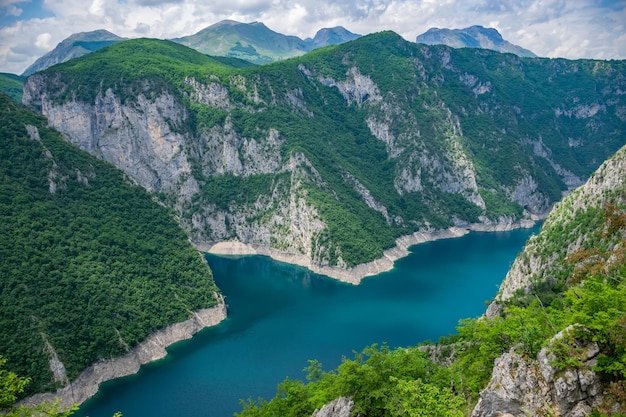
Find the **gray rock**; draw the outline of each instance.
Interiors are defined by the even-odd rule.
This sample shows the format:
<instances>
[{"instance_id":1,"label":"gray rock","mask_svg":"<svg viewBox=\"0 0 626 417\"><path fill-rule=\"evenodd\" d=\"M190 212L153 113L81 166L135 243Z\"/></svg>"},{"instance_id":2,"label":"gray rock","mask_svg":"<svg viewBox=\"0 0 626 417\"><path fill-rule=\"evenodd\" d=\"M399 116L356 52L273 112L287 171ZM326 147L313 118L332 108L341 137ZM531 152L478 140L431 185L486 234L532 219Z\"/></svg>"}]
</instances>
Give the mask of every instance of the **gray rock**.
<instances>
[{"instance_id":1,"label":"gray rock","mask_svg":"<svg viewBox=\"0 0 626 417\"><path fill-rule=\"evenodd\" d=\"M341 397L323 406L320 410L316 410L311 417L351 417L354 406L354 402L349 398L345 397Z\"/></svg>"},{"instance_id":2,"label":"gray rock","mask_svg":"<svg viewBox=\"0 0 626 417\"><path fill-rule=\"evenodd\" d=\"M596 364L594 357L599 353L598 345L594 342L584 344L575 340L572 342L585 346L585 360L580 368L568 368L561 370L554 367L555 358L551 351L551 345L571 333L575 326L571 326L554 336L548 347L542 349L535 359L516 353L514 348L496 360L492 373L492 378L486 389L481 392L479 401L471 414L472 417L494 417L508 413L515 416L540 416L551 415L569 417L580 417L589 415L594 407L599 405L603 398L599 377L593 369Z\"/></svg>"}]
</instances>

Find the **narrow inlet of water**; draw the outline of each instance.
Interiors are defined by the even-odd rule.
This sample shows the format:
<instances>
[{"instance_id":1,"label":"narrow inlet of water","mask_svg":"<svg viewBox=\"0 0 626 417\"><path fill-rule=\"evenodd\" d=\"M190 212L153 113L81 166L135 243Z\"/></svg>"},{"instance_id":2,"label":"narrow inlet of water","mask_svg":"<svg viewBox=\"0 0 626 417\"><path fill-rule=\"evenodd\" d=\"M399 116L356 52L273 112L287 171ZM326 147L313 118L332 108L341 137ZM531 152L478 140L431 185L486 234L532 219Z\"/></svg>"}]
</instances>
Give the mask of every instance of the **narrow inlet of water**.
<instances>
[{"instance_id":1,"label":"narrow inlet of water","mask_svg":"<svg viewBox=\"0 0 626 417\"><path fill-rule=\"evenodd\" d=\"M200 417L229 417L240 410L239 399L263 397L268 400L275 395L277 385L286 377L304 379L303 369L309 359L318 359L327 371L339 365L343 356L353 358L353 353L373 343L386 343L391 347L410 346L454 332L459 319L480 316L485 310L485 301L493 298L513 261L531 235L539 230L535 228L493 233L474 232L460 238L425 243L412 247L410 256L397 261L394 270L365 279L357 287L312 273L304 268L278 262L262 256L224 257L206 255L216 282L225 296L228 307L228 319L216 327L204 330L192 339L172 346L166 359L143 366L138 374L103 384L97 396L85 403L77 416L110 417L118 410L126 417Z\"/></svg>"}]
</instances>

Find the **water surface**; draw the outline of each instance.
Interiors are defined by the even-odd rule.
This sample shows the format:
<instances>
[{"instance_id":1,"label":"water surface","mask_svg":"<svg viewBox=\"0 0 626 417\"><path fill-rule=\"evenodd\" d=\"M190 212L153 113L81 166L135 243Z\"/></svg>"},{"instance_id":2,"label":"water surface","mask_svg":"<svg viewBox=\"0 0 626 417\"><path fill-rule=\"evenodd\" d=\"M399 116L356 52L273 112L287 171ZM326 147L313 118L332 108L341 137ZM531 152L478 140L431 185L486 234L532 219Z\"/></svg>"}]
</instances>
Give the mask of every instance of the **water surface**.
<instances>
[{"instance_id":1,"label":"water surface","mask_svg":"<svg viewBox=\"0 0 626 417\"><path fill-rule=\"evenodd\" d=\"M216 327L204 330L192 339L172 346L166 359L143 366L139 374L103 384L99 394L81 408L78 416L111 417L115 411L121 411L125 417L205 416L210 417L229 417L240 410L239 400L243 398L273 397L278 383L286 377L304 379L303 369L309 359L319 359L327 370L335 368L344 356L350 357L372 343L386 343L393 347L414 345L454 332L459 319L480 316L485 311L485 301L493 298L511 263L534 229L493 233L473 233L460 238L437 241L414 246L410 255L397 261L393 270L376 276L365 278L358 287L312 273L304 268L277 262L262 256L228 257L206 255L217 284L225 295L228 306L228 319Z\"/></svg>"}]
</instances>

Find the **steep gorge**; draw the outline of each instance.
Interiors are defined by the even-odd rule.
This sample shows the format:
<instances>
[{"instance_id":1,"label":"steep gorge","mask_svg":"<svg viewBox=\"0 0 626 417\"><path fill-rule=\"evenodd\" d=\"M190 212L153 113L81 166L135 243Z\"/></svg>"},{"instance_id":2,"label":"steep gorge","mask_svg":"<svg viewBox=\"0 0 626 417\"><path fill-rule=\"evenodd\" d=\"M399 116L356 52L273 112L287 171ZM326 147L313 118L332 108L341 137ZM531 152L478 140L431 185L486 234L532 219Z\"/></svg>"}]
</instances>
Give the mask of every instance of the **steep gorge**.
<instances>
[{"instance_id":1,"label":"steep gorge","mask_svg":"<svg viewBox=\"0 0 626 417\"><path fill-rule=\"evenodd\" d=\"M397 246L399 237L460 227L504 228L540 217L568 190L582 183L589 174L624 142L626 81L623 62L528 59L482 50L455 50L447 47L416 45L388 31L316 51L299 58L248 69L233 69L181 46L162 41L140 40L126 41L27 78L23 102L45 115L72 143L122 168L129 176L178 212L179 220L197 246L205 249L229 240L247 245L245 251L278 254L334 276L347 275L353 280L380 270L355 267L378 260L386 262L385 252Z\"/></svg>"}]
</instances>

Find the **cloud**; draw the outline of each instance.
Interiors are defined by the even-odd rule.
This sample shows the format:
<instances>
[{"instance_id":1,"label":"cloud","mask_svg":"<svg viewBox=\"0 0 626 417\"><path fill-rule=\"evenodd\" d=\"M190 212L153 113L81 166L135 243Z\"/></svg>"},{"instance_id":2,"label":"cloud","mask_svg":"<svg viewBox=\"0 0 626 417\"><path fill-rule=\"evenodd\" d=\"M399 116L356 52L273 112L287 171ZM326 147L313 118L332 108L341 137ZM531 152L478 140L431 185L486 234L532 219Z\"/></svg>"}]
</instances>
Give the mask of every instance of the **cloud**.
<instances>
[{"instance_id":1,"label":"cloud","mask_svg":"<svg viewBox=\"0 0 626 417\"><path fill-rule=\"evenodd\" d=\"M150 25L146 24L147 23L138 22L134 30L135 33L140 34L148 34L151 30L151 29Z\"/></svg>"},{"instance_id":2,"label":"cloud","mask_svg":"<svg viewBox=\"0 0 626 417\"><path fill-rule=\"evenodd\" d=\"M184 0L170 0L166 1L158 0L133 0L129 1L130 4L142 7L156 7L167 4L171 4L184 3Z\"/></svg>"},{"instance_id":3,"label":"cloud","mask_svg":"<svg viewBox=\"0 0 626 417\"><path fill-rule=\"evenodd\" d=\"M216 0L209 2L198 0L67 0L0 0L0 15L23 9L19 17L0 22L0 71L20 73L37 58L73 33L102 29L106 29L120 36L170 38L193 34L206 27L225 19L231 19L243 22L259 21L278 32L303 38L311 37L322 27L342 26L355 33L365 34L391 29L410 41L431 27L462 28L477 24L498 29L504 38L542 56L574 58L626 58L625 26L626 4L624 0L351 0L339 2L327 0ZM42 17L42 7L46 8L46 18Z\"/></svg>"},{"instance_id":4,"label":"cloud","mask_svg":"<svg viewBox=\"0 0 626 417\"><path fill-rule=\"evenodd\" d=\"M13 5L10 5L6 7L6 12L5 12L7 16L11 16L18 17L23 13L23 9L17 7Z\"/></svg>"},{"instance_id":5,"label":"cloud","mask_svg":"<svg viewBox=\"0 0 626 417\"><path fill-rule=\"evenodd\" d=\"M28 2L28 0L0 0L0 9L3 9L8 8L15 5L16 4Z\"/></svg>"},{"instance_id":6,"label":"cloud","mask_svg":"<svg viewBox=\"0 0 626 417\"><path fill-rule=\"evenodd\" d=\"M41 49L46 49L50 48L51 35L48 33L42 33L37 36L35 43L36 46Z\"/></svg>"}]
</instances>

